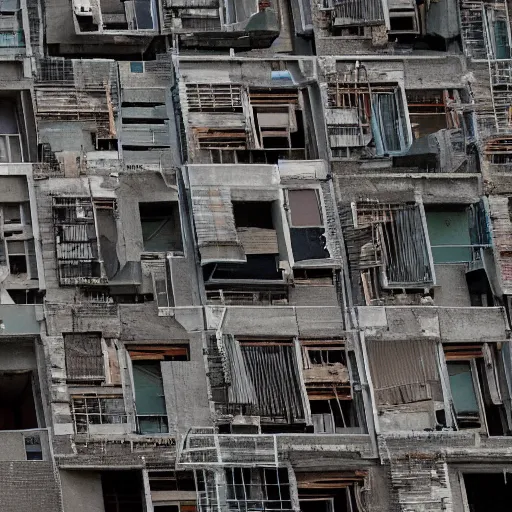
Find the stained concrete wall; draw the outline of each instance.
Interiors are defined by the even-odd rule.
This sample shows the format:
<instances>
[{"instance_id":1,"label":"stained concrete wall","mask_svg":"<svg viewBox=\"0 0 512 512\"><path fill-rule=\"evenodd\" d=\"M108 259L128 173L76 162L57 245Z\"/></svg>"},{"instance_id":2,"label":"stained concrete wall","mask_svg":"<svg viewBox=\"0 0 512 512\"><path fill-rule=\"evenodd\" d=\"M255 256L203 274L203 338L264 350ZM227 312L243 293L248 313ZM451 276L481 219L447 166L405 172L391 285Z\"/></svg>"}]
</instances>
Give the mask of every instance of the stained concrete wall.
<instances>
[{"instance_id":1,"label":"stained concrete wall","mask_svg":"<svg viewBox=\"0 0 512 512\"><path fill-rule=\"evenodd\" d=\"M161 366L170 432L184 434L192 427L197 426L203 427L211 425L204 361L198 361L176 361L162 362Z\"/></svg>"},{"instance_id":2,"label":"stained concrete wall","mask_svg":"<svg viewBox=\"0 0 512 512\"><path fill-rule=\"evenodd\" d=\"M62 489L63 508L64 512L104 512L104 507L102 490L101 475L99 472L86 471L72 471L60 470L60 477Z\"/></svg>"}]
</instances>

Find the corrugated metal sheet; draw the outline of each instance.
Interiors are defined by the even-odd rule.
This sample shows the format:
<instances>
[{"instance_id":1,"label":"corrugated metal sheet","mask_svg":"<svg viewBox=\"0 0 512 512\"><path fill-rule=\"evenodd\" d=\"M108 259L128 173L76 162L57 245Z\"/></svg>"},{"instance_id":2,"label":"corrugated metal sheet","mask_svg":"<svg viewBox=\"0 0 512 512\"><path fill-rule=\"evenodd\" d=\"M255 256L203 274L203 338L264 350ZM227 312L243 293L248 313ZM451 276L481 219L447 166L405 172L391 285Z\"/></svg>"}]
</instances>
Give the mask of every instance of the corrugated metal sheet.
<instances>
[{"instance_id":1,"label":"corrugated metal sheet","mask_svg":"<svg viewBox=\"0 0 512 512\"><path fill-rule=\"evenodd\" d=\"M251 381L248 376L248 372L239 342L231 335L223 335L223 341L221 349L226 382L229 384L228 397L230 403L239 404L256 404L256 398L254 389Z\"/></svg>"},{"instance_id":2,"label":"corrugated metal sheet","mask_svg":"<svg viewBox=\"0 0 512 512\"><path fill-rule=\"evenodd\" d=\"M277 232L273 229L268 229L248 227L237 228L238 235L244 250L245 254L278 254Z\"/></svg>"},{"instance_id":3,"label":"corrugated metal sheet","mask_svg":"<svg viewBox=\"0 0 512 512\"><path fill-rule=\"evenodd\" d=\"M248 373L254 387L256 396L256 415L272 418L284 418L288 423L303 422L304 414L298 367L294 347L269 343L268 346L245 346L241 347Z\"/></svg>"},{"instance_id":4,"label":"corrugated metal sheet","mask_svg":"<svg viewBox=\"0 0 512 512\"><path fill-rule=\"evenodd\" d=\"M247 405L250 414L276 419L284 419L289 423L300 422L304 420L303 400L299 378L299 371L294 346L269 343L242 344L231 335L224 335L221 350L223 354L223 364L226 380L229 385L229 403Z\"/></svg>"},{"instance_id":5,"label":"corrugated metal sheet","mask_svg":"<svg viewBox=\"0 0 512 512\"><path fill-rule=\"evenodd\" d=\"M209 261L246 261L244 253L236 230L232 203L229 189L221 187L193 187L192 192L192 206L198 244L201 254L202 263L204 264Z\"/></svg>"},{"instance_id":6,"label":"corrugated metal sheet","mask_svg":"<svg viewBox=\"0 0 512 512\"><path fill-rule=\"evenodd\" d=\"M377 403L381 405L410 403L430 399L442 400L442 395L437 360L437 347L435 341L423 340L408 340L406 341L368 341L367 347L371 373Z\"/></svg>"}]
</instances>

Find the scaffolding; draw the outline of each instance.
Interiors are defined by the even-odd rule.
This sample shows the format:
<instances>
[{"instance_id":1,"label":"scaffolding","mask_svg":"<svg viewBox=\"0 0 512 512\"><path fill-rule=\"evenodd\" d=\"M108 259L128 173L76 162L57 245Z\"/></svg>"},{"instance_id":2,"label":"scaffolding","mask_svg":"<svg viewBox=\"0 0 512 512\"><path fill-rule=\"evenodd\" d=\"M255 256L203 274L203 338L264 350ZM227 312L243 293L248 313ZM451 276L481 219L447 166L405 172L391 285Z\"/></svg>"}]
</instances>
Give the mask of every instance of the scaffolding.
<instances>
[{"instance_id":1,"label":"scaffolding","mask_svg":"<svg viewBox=\"0 0 512 512\"><path fill-rule=\"evenodd\" d=\"M217 467L222 467L226 465L240 467L252 467L257 466L278 467L278 459L277 436L268 434L253 434L249 435L239 434L234 435L228 434L219 434L215 427L203 427L201 428L191 428L183 438L177 458L177 465L183 469L190 469L196 467L212 468Z\"/></svg>"}]
</instances>

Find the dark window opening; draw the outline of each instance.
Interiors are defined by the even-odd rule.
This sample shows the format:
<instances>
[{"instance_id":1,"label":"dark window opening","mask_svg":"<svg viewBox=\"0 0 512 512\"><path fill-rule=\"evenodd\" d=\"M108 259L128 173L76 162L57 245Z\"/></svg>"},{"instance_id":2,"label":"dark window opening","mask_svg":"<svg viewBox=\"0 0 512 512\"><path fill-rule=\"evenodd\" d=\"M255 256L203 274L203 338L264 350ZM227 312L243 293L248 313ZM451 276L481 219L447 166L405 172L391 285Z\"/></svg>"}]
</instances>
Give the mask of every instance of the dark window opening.
<instances>
[{"instance_id":1,"label":"dark window opening","mask_svg":"<svg viewBox=\"0 0 512 512\"><path fill-rule=\"evenodd\" d=\"M320 279L328 279L333 280L334 275L332 269L326 268L311 269L293 269L294 280L299 281L303 280Z\"/></svg>"},{"instance_id":2,"label":"dark window opening","mask_svg":"<svg viewBox=\"0 0 512 512\"><path fill-rule=\"evenodd\" d=\"M98 31L98 24L94 23L92 18L80 16L76 16L75 19L77 20L79 27L80 32L94 32Z\"/></svg>"},{"instance_id":3,"label":"dark window opening","mask_svg":"<svg viewBox=\"0 0 512 512\"><path fill-rule=\"evenodd\" d=\"M390 32L411 32L415 30L415 21L413 16L407 16L403 17L401 16L399 17L390 17Z\"/></svg>"},{"instance_id":4,"label":"dark window opening","mask_svg":"<svg viewBox=\"0 0 512 512\"><path fill-rule=\"evenodd\" d=\"M183 471L153 471L149 473L149 485L151 491L195 491L196 489L193 472Z\"/></svg>"},{"instance_id":5,"label":"dark window opening","mask_svg":"<svg viewBox=\"0 0 512 512\"><path fill-rule=\"evenodd\" d=\"M0 372L0 430L17 430L38 428L33 387L33 382L32 373L28 371L26 372Z\"/></svg>"},{"instance_id":6,"label":"dark window opening","mask_svg":"<svg viewBox=\"0 0 512 512\"><path fill-rule=\"evenodd\" d=\"M322 259L329 258L330 255L326 247L325 230L326 229L318 227L319 228L290 228L291 241L294 259L296 262L313 259Z\"/></svg>"},{"instance_id":7,"label":"dark window opening","mask_svg":"<svg viewBox=\"0 0 512 512\"><path fill-rule=\"evenodd\" d=\"M491 289L487 275L484 269L478 269L467 273L466 274L466 279L468 286L471 306L490 307L496 305L495 303L494 296Z\"/></svg>"},{"instance_id":8,"label":"dark window opening","mask_svg":"<svg viewBox=\"0 0 512 512\"><path fill-rule=\"evenodd\" d=\"M14 204L3 204L1 208L3 217L3 224L21 224L21 211L20 204L16 203Z\"/></svg>"},{"instance_id":9,"label":"dark window opening","mask_svg":"<svg viewBox=\"0 0 512 512\"><path fill-rule=\"evenodd\" d=\"M7 289L9 295L15 304L42 304L43 302L44 293L34 289Z\"/></svg>"},{"instance_id":10,"label":"dark window opening","mask_svg":"<svg viewBox=\"0 0 512 512\"><path fill-rule=\"evenodd\" d=\"M315 433L334 433L343 432L343 429L359 426L357 414L352 400L342 400L335 398L319 400L319 399L309 400L313 424Z\"/></svg>"},{"instance_id":11,"label":"dark window opening","mask_svg":"<svg viewBox=\"0 0 512 512\"><path fill-rule=\"evenodd\" d=\"M141 471L104 471L101 475L105 512L144 512L145 508L144 503L145 501Z\"/></svg>"},{"instance_id":12,"label":"dark window opening","mask_svg":"<svg viewBox=\"0 0 512 512\"><path fill-rule=\"evenodd\" d=\"M8 259L9 259L10 274L27 274L27 264L25 255L9 255Z\"/></svg>"},{"instance_id":13,"label":"dark window opening","mask_svg":"<svg viewBox=\"0 0 512 512\"><path fill-rule=\"evenodd\" d=\"M232 201L236 227L251 227L267 229L273 229L272 210L272 202L244 202Z\"/></svg>"},{"instance_id":14,"label":"dark window opening","mask_svg":"<svg viewBox=\"0 0 512 512\"><path fill-rule=\"evenodd\" d=\"M154 294L116 294L111 297L115 303L122 304L136 304L141 303L150 302L154 301Z\"/></svg>"},{"instance_id":15,"label":"dark window opening","mask_svg":"<svg viewBox=\"0 0 512 512\"><path fill-rule=\"evenodd\" d=\"M139 203L139 207L142 229L144 248L144 252L162 252L183 251L179 210L179 206L177 202L153 202L151 203Z\"/></svg>"},{"instance_id":16,"label":"dark window opening","mask_svg":"<svg viewBox=\"0 0 512 512\"><path fill-rule=\"evenodd\" d=\"M361 512L359 506L360 500L356 494L360 493L365 481L362 476L363 472L359 471L351 472L347 471L341 473L327 472L317 473L296 473L299 498L301 512Z\"/></svg>"},{"instance_id":17,"label":"dark window opening","mask_svg":"<svg viewBox=\"0 0 512 512\"><path fill-rule=\"evenodd\" d=\"M322 349L308 348L307 351L311 365L317 365L322 366L331 365L336 363L347 364L345 350L341 348L339 349Z\"/></svg>"},{"instance_id":18,"label":"dark window opening","mask_svg":"<svg viewBox=\"0 0 512 512\"><path fill-rule=\"evenodd\" d=\"M239 264L208 264L203 267L203 274L205 282L212 280L226 280L247 279L270 280L282 280L282 274L278 267L279 263L279 259L277 255L267 254L254 254L252 255L247 255L247 262Z\"/></svg>"},{"instance_id":19,"label":"dark window opening","mask_svg":"<svg viewBox=\"0 0 512 512\"><path fill-rule=\"evenodd\" d=\"M445 344L444 349L456 422L458 429L482 429L487 424L487 433L491 436L510 435L500 385L500 381L504 378L501 374L502 368L499 363L500 359L496 344L466 343L468 344Z\"/></svg>"},{"instance_id":20,"label":"dark window opening","mask_svg":"<svg viewBox=\"0 0 512 512\"><path fill-rule=\"evenodd\" d=\"M96 149L99 151L117 151L118 149L118 140L116 139L102 139L98 138L96 141Z\"/></svg>"},{"instance_id":21,"label":"dark window opening","mask_svg":"<svg viewBox=\"0 0 512 512\"><path fill-rule=\"evenodd\" d=\"M293 253L295 261L301 261L311 259L322 259L330 257L326 247L325 230L323 226L323 222L318 193L315 189L297 189L295 190L288 190L288 198L290 213L290 231Z\"/></svg>"},{"instance_id":22,"label":"dark window opening","mask_svg":"<svg viewBox=\"0 0 512 512\"><path fill-rule=\"evenodd\" d=\"M471 512L488 512L491 508L493 512L505 512L509 510L512 499L512 479L507 478L507 473L467 473L463 475L468 505ZM492 504L490 507L490 499L492 499Z\"/></svg>"}]
</instances>

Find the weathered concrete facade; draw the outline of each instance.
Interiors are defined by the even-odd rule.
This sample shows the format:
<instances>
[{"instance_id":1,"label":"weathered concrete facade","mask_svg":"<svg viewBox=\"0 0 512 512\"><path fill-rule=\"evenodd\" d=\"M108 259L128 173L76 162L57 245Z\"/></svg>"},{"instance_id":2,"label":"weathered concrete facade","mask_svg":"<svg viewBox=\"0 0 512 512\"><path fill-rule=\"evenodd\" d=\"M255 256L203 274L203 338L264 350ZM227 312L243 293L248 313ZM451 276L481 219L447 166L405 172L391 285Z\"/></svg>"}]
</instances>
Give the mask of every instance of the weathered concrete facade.
<instances>
[{"instance_id":1,"label":"weathered concrete facade","mask_svg":"<svg viewBox=\"0 0 512 512\"><path fill-rule=\"evenodd\" d=\"M258 511L333 512L478 512L509 509L512 442L512 367L510 340L512 281L512 172L510 167L512 47L508 1L435 0L163 0L114 2L101 0L0 0L0 511L5 512L254 512Z\"/></svg>"}]
</instances>

